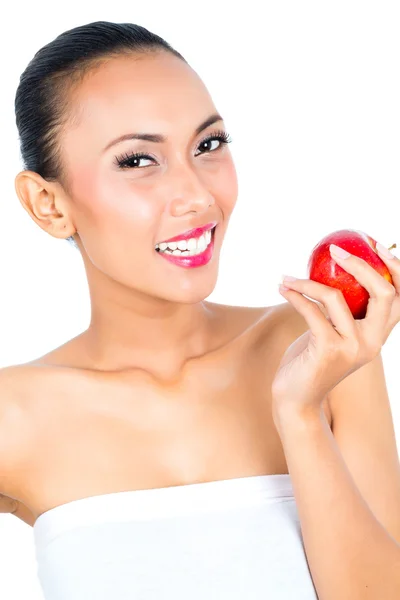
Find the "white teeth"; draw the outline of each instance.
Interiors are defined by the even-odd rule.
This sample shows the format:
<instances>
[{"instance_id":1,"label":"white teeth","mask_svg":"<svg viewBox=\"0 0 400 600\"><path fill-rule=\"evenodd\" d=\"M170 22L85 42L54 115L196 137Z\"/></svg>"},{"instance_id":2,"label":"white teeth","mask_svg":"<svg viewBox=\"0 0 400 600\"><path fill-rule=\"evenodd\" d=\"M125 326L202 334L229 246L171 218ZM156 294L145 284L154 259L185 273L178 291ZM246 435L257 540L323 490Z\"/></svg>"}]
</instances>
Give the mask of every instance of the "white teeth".
<instances>
[{"instance_id":1,"label":"white teeth","mask_svg":"<svg viewBox=\"0 0 400 600\"><path fill-rule=\"evenodd\" d=\"M155 248L160 250L160 252L166 252L175 255L188 255L192 256L203 252L210 243L212 234L210 229L198 238L191 238L188 240L181 240L177 242L164 242L157 244Z\"/></svg>"},{"instance_id":2,"label":"white teeth","mask_svg":"<svg viewBox=\"0 0 400 600\"><path fill-rule=\"evenodd\" d=\"M196 239L192 238L187 241L187 248L189 251L194 250L197 248L197 244Z\"/></svg>"}]
</instances>

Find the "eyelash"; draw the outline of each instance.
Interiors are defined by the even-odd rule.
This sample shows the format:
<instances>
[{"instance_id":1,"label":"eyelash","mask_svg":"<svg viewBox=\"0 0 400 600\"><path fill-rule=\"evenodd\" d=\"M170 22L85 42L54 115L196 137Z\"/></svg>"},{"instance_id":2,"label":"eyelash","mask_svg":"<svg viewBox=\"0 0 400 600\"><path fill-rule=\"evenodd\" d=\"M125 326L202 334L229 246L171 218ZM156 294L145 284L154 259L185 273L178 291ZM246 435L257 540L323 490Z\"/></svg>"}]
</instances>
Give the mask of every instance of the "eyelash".
<instances>
[{"instance_id":1,"label":"eyelash","mask_svg":"<svg viewBox=\"0 0 400 600\"><path fill-rule=\"evenodd\" d=\"M119 156L115 156L115 163L118 167L122 169L133 168L139 168L130 164L136 159L145 158L155 160L153 157L142 152L138 152L136 153L129 153L123 154ZM205 152L206 154L211 152L211 153L222 149L224 145L232 142L232 139L228 133L221 130L219 130L210 134L200 142L199 146L205 143L210 141L217 140L221 142L221 145L215 150ZM145 166L140 168L146 168Z\"/></svg>"}]
</instances>

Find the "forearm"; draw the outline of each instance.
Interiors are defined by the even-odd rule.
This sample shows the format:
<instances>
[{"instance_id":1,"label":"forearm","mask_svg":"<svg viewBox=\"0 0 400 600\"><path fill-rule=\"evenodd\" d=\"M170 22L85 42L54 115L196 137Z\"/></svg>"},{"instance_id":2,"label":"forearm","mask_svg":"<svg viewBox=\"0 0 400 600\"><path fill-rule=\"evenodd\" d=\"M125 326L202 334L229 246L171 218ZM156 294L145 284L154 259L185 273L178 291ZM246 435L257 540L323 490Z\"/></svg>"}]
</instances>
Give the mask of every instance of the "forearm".
<instances>
[{"instance_id":1,"label":"forearm","mask_svg":"<svg viewBox=\"0 0 400 600\"><path fill-rule=\"evenodd\" d=\"M322 410L320 414L306 417L282 412L274 420L281 438L293 487L308 563L319 600L400 600L400 547L375 517L360 493L344 461Z\"/></svg>"}]
</instances>

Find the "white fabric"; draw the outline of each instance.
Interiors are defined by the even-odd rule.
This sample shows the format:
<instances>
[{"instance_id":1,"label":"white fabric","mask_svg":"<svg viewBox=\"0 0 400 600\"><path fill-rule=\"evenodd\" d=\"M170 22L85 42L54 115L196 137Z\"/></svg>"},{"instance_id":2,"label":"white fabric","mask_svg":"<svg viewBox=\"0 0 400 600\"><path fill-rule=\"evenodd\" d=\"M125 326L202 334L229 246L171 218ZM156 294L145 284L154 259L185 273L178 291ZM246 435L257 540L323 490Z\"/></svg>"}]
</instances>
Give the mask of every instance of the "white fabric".
<instances>
[{"instance_id":1,"label":"white fabric","mask_svg":"<svg viewBox=\"0 0 400 600\"><path fill-rule=\"evenodd\" d=\"M46 600L269 600L317 600L306 558L290 475L255 476L155 489L116 492L79 499L48 510L37 519L33 527L37 564L37 572Z\"/></svg>"}]
</instances>

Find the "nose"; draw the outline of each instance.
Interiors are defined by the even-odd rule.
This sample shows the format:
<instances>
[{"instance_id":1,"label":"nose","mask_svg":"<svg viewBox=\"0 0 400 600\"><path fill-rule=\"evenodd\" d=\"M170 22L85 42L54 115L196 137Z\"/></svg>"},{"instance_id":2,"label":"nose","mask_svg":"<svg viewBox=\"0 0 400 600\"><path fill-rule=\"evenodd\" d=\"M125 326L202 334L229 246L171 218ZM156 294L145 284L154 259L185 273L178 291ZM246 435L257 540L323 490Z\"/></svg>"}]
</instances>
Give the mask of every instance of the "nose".
<instances>
[{"instance_id":1,"label":"nose","mask_svg":"<svg viewBox=\"0 0 400 600\"><path fill-rule=\"evenodd\" d=\"M215 201L213 196L201 178L191 166L180 162L179 166L174 169L173 182L171 182L172 196L170 207L172 216L179 216L188 212L200 213L207 210Z\"/></svg>"}]
</instances>

